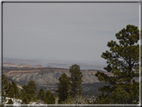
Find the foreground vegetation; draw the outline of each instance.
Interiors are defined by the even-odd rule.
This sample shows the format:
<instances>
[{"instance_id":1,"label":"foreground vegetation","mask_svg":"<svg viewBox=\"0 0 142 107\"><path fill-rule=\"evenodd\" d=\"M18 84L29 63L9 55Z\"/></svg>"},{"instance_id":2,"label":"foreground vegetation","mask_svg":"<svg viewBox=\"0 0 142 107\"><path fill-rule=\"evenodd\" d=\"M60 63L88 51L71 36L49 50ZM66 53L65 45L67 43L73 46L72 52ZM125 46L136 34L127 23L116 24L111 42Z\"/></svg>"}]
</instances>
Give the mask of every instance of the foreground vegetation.
<instances>
[{"instance_id":1,"label":"foreground vegetation","mask_svg":"<svg viewBox=\"0 0 142 107\"><path fill-rule=\"evenodd\" d=\"M4 74L3 75L3 88L2 93L4 98L3 99L4 103L5 102L5 98L8 97L12 98L21 99L22 101L21 105L22 104L29 104L31 102L37 102L35 101L39 100L42 102L40 103L51 104L55 104L55 98L53 94L54 93L51 93L48 89L45 93L44 90L41 88L38 92L36 85L34 81L29 81L29 83L23 86L22 89L18 89L18 87L16 83L15 82L11 82L9 83L6 78ZM7 104L12 104L14 103L10 100Z\"/></svg>"},{"instance_id":2,"label":"foreground vegetation","mask_svg":"<svg viewBox=\"0 0 142 107\"><path fill-rule=\"evenodd\" d=\"M116 38L118 39L119 43L118 43L115 41L111 40L107 45L110 49L110 50L103 53L101 57L108 61L106 63L108 64L107 67L103 68L108 72L110 72L114 74L114 76L108 76L103 73L97 72L97 74L95 74L101 82L107 83L111 85L107 86L104 86L98 90L102 92L102 95L98 97L97 98L95 102L97 104L99 103L104 104L135 104L139 103L139 83L132 79L135 77L139 77L139 46L138 42L139 38L139 32L138 27L137 27L133 25L127 25L125 30L125 28L124 28L116 34Z\"/></svg>"}]
</instances>

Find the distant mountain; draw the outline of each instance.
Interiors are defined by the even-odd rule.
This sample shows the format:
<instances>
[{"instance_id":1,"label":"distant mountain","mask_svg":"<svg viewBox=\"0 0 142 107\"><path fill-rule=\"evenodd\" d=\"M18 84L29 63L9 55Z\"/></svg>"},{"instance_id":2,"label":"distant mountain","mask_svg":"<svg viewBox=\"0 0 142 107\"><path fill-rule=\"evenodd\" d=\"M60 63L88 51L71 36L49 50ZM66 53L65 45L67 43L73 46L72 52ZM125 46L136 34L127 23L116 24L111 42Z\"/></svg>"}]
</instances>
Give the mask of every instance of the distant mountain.
<instances>
[{"instance_id":1,"label":"distant mountain","mask_svg":"<svg viewBox=\"0 0 142 107\"><path fill-rule=\"evenodd\" d=\"M3 57L3 63L9 62L14 63L18 65L22 64L26 64L31 66L33 67L39 65L43 66L44 67L50 66L58 68L63 68L70 69L68 68L74 64L78 64L82 70L83 69L86 70L91 69L104 70L103 68L107 65L103 62L97 61L70 61L58 60L54 60L38 59L25 59L15 58Z\"/></svg>"},{"instance_id":2,"label":"distant mountain","mask_svg":"<svg viewBox=\"0 0 142 107\"><path fill-rule=\"evenodd\" d=\"M57 83L60 76L64 73L65 73L69 76L70 76L69 69L61 68L55 68L50 66L48 67L43 67L39 66L33 67L27 67L25 66L21 68L17 67L9 67L5 66L4 68L3 66L3 72L6 76L7 77L21 85L25 85L26 84L31 80L35 81L39 90L41 87L45 89L46 90L48 89L52 91L53 89L54 93L57 86L56 83ZM83 75L83 84L88 83L95 83L100 81L95 76L95 75L97 71L102 72L104 71L98 70L81 70L81 71ZM106 73L108 75L112 75L111 73L103 72ZM9 64L11 64L10 62ZM14 65L13 63L12 65Z\"/></svg>"},{"instance_id":3,"label":"distant mountain","mask_svg":"<svg viewBox=\"0 0 142 107\"><path fill-rule=\"evenodd\" d=\"M14 67L23 68L24 67L29 68L33 67L31 65L23 64L17 65L13 63L8 62L4 62L6 63L3 63L3 67Z\"/></svg>"},{"instance_id":4,"label":"distant mountain","mask_svg":"<svg viewBox=\"0 0 142 107\"><path fill-rule=\"evenodd\" d=\"M17 65L23 64L27 64L32 66L36 66L36 65L40 64L40 61L32 59L25 59L15 58L3 57L3 63L4 63L8 62L13 63Z\"/></svg>"}]
</instances>

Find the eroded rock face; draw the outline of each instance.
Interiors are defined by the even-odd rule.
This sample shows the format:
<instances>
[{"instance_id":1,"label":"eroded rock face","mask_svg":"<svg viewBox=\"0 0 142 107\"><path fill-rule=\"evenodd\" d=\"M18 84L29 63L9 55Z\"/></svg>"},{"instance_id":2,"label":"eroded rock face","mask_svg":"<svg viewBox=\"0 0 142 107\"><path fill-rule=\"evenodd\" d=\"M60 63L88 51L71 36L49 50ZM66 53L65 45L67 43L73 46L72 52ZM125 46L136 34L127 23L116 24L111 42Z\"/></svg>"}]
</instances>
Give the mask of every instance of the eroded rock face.
<instances>
[{"instance_id":1,"label":"eroded rock face","mask_svg":"<svg viewBox=\"0 0 142 107\"><path fill-rule=\"evenodd\" d=\"M57 84L55 83L57 83L60 76L64 73L68 74L67 75L67 76L71 76L70 75L69 69L57 68L4 68L3 71L4 74L8 77L22 85L26 84L31 80L36 81L34 82L38 85ZM99 82L96 76L94 75L98 72L94 70L90 71L86 70L81 70L83 75L83 83L92 83ZM107 74L110 75L112 74Z\"/></svg>"},{"instance_id":2,"label":"eroded rock face","mask_svg":"<svg viewBox=\"0 0 142 107\"><path fill-rule=\"evenodd\" d=\"M45 90L49 90L54 93L56 93L57 85L56 83L60 82L58 81L60 80L58 80L60 76L64 73L66 73L69 78L70 76L70 74L69 69L57 68L48 67L44 68L43 67L41 68L37 67L39 68L31 67L33 68L26 68L28 67L23 68L15 67L3 67L3 72L6 76L7 77L11 79L12 80L13 80L22 86L26 84L31 80L35 81L38 90L42 88ZM95 75L98 72L95 70L81 70L81 71L83 75L83 84L90 83L88 84L92 83L95 84L93 83L99 82L99 81ZM112 74L105 72L103 73L106 73L108 75L112 75Z\"/></svg>"}]
</instances>

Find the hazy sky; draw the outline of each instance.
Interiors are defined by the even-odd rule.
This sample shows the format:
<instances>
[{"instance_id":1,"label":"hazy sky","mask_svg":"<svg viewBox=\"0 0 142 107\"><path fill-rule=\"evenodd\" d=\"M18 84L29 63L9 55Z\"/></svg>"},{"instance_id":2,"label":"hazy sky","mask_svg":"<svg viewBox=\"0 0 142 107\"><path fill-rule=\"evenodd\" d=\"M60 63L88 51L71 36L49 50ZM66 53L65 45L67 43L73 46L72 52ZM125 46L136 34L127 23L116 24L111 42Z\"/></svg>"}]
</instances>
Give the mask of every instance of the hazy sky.
<instances>
[{"instance_id":1,"label":"hazy sky","mask_svg":"<svg viewBox=\"0 0 142 107\"><path fill-rule=\"evenodd\" d=\"M79 60L96 61L94 60L106 61L101 58L101 54L107 50L108 50L107 46L107 42L111 40L116 40L114 35L122 29L126 27L126 25L130 24L134 25L139 26L139 4L129 3L70 3L4 3L3 7L3 56L6 57L33 59L35 58L42 59L46 59L69 60Z\"/></svg>"}]
</instances>

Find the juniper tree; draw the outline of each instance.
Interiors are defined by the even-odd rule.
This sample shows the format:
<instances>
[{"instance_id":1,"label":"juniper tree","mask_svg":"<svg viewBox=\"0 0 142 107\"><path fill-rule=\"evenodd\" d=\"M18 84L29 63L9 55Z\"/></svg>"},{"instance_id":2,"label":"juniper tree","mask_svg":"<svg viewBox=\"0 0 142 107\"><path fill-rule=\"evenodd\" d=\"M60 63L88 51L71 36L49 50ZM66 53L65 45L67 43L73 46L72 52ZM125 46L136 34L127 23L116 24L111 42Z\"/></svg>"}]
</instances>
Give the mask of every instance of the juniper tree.
<instances>
[{"instance_id":1,"label":"juniper tree","mask_svg":"<svg viewBox=\"0 0 142 107\"><path fill-rule=\"evenodd\" d=\"M71 90L70 91L71 97L75 97L77 95L82 95L82 90L83 90L82 86L81 86L83 81L82 80L82 76L83 78L82 72L80 70L80 66L79 66L76 64L71 66L69 72L70 70L71 75L70 80L71 84L70 82Z\"/></svg>"},{"instance_id":2,"label":"juniper tree","mask_svg":"<svg viewBox=\"0 0 142 107\"><path fill-rule=\"evenodd\" d=\"M108 72L114 73L113 74L113 76L109 76L103 73L98 72L95 74L101 82L104 82L109 84L108 86L104 86L99 89L102 93L102 95L98 97L95 103L108 103L123 104L127 104L138 103L138 101L139 95L138 97L139 91L139 83L132 78L140 76L139 75L139 69L138 71L139 63L139 47L138 43L139 37L139 28L133 25L127 25L127 26L117 33L116 34L116 38L117 38L119 42L118 43L115 41L111 40L107 45L110 49L109 51L103 52L101 57L107 60L107 67L103 68Z\"/></svg>"},{"instance_id":3,"label":"juniper tree","mask_svg":"<svg viewBox=\"0 0 142 107\"><path fill-rule=\"evenodd\" d=\"M59 100L59 104L60 103L64 101L69 97L70 85L70 81L68 76L64 73L63 73L59 79L59 83L57 83L58 87L56 88L59 88L55 91L58 93Z\"/></svg>"}]
</instances>

